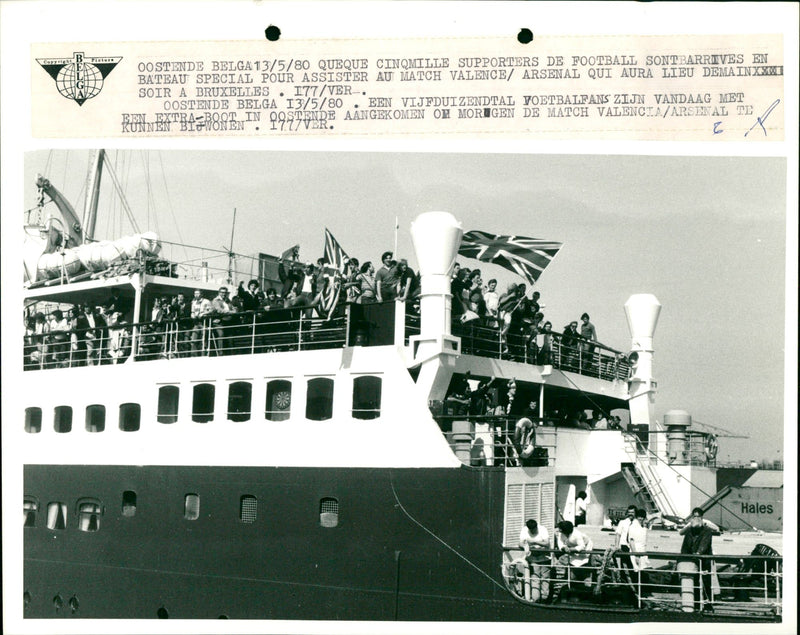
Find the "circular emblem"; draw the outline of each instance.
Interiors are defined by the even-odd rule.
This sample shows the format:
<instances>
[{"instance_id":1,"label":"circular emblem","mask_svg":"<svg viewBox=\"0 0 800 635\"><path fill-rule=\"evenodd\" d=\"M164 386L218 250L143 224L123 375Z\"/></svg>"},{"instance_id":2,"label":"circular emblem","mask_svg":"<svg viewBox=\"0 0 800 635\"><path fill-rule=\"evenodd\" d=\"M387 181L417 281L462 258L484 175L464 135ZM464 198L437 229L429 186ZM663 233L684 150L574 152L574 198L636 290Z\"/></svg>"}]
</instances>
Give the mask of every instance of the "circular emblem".
<instances>
[{"instance_id":1,"label":"circular emblem","mask_svg":"<svg viewBox=\"0 0 800 635\"><path fill-rule=\"evenodd\" d=\"M280 410L284 410L288 409L290 405L291 397L289 390L284 390L276 393L274 399L274 404L276 409Z\"/></svg>"},{"instance_id":2,"label":"circular emblem","mask_svg":"<svg viewBox=\"0 0 800 635\"><path fill-rule=\"evenodd\" d=\"M78 64L74 62L64 65L57 74L56 85L60 94L68 99L79 100L87 100L99 94L103 86L103 78L99 69L94 64L84 61Z\"/></svg>"}]
</instances>

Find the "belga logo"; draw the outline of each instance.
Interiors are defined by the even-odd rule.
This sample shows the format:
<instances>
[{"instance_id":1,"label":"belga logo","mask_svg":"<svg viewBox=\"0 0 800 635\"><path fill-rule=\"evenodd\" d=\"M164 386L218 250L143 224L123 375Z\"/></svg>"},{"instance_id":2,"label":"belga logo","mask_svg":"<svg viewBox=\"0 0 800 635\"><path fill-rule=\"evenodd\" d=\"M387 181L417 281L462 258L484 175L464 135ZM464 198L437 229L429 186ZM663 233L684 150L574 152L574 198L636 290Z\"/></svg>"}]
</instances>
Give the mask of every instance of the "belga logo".
<instances>
[{"instance_id":1,"label":"belga logo","mask_svg":"<svg viewBox=\"0 0 800 635\"><path fill-rule=\"evenodd\" d=\"M97 96L103 88L104 80L120 61L123 57L86 57L83 52L75 52L72 58L45 58L36 60L55 81L59 93L66 98L74 100L80 107L87 100Z\"/></svg>"}]
</instances>

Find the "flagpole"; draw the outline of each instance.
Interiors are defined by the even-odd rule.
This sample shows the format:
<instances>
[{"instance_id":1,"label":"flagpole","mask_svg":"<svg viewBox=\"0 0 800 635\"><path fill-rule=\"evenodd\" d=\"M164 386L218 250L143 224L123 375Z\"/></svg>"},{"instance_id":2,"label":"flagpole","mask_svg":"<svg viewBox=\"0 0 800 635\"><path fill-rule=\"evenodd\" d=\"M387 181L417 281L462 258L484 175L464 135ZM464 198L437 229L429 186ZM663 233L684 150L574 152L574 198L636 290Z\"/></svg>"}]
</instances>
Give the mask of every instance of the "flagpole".
<instances>
[{"instance_id":1,"label":"flagpole","mask_svg":"<svg viewBox=\"0 0 800 635\"><path fill-rule=\"evenodd\" d=\"M394 238L394 246L393 253L396 260L397 257L398 234L399 224L399 217L397 216L395 217Z\"/></svg>"}]
</instances>

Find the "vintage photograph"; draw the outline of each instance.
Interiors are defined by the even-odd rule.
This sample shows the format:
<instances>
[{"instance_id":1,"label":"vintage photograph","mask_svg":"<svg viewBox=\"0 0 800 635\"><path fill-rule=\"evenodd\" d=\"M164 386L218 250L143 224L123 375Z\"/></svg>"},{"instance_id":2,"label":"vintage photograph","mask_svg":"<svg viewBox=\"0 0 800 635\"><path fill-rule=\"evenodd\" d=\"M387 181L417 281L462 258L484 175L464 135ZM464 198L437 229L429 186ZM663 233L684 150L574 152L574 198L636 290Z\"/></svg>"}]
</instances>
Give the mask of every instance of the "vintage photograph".
<instances>
[{"instance_id":1,"label":"vintage photograph","mask_svg":"<svg viewBox=\"0 0 800 635\"><path fill-rule=\"evenodd\" d=\"M66 618L506 622L666 622L770 624L783 620L783 328L787 161L781 158L482 153L194 151L99 149L29 151L24 158L24 240L21 314L24 330L20 375L19 458L24 467L24 618Z\"/></svg>"},{"instance_id":2,"label":"vintage photograph","mask_svg":"<svg viewBox=\"0 0 800 635\"><path fill-rule=\"evenodd\" d=\"M797 493L797 6L779 4L315 2L36 2L0 0L2 223L3 632L12 633L415 633L631 632L640 633L791 633L796 631Z\"/></svg>"}]
</instances>

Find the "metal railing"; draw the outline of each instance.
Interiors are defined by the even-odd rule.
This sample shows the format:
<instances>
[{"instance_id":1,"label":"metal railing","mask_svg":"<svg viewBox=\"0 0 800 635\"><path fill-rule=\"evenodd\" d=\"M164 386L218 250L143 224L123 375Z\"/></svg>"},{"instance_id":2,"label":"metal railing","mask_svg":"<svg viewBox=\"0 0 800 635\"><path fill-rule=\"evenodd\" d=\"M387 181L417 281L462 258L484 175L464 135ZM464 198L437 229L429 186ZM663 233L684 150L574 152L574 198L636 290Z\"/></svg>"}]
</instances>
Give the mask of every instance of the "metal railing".
<instances>
[{"instance_id":1,"label":"metal railing","mask_svg":"<svg viewBox=\"0 0 800 635\"><path fill-rule=\"evenodd\" d=\"M278 309L273 311L256 311L210 316L198 319L186 318L160 322L125 323L90 329L75 329L57 334L45 334L38 336L25 336L24 370L30 370L124 363L130 361L250 354L267 352L307 350L344 347L348 343L348 315L329 319L304 317L301 309Z\"/></svg>"},{"instance_id":2,"label":"metal railing","mask_svg":"<svg viewBox=\"0 0 800 635\"><path fill-rule=\"evenodd\" d=\"M551 365L555 368L609 381L618 380L626 381L630 374L630 364L623 353L597 342L590 342L579 337L562 342L563 334L553 333L548 334L549 345L539 346L536 342L536 338L523 334L511 332L504 334L500 328L487 326L472 322L463 324L456 319L452 324L452 334L461 338L461 350L462 354L541 365ZM420 316L407 312L405 322L405 342L408 343L409 336L419 334L420 330Z\"/></svg>"},{"instance_id":3,"label":"metal railing","mask_svg":"<svg viewBox=\"0 0 800 635\"><path fill-rule=\"evenodd\" d=\"M520 417L494 416L445 415L434 417L457 458L463 463L475 467L493 466L512 467L539 467L555 465L557 431L553 428L536 427L536 439L533 452L526 451L514 438L515 426Z\"/></svg>"},{"instance_id":4,"label":"metal railing","mask_svg":"<svg viewBox=\"0 0 800 635\"><path fill-rule=\"evenodd\" d=\"M748 555L723 555L703 556L656 552L625 552L612 549L565 553L559 550L536 550L537 559L529 564L521 548L503 547L502 575L509 591L518 599L526 603L548 602L571 602L623 606L633 609L646 609L689 613L698 612L722 615L774 618L782 614L782 556Z\"/></svg>"}]
</instances>

